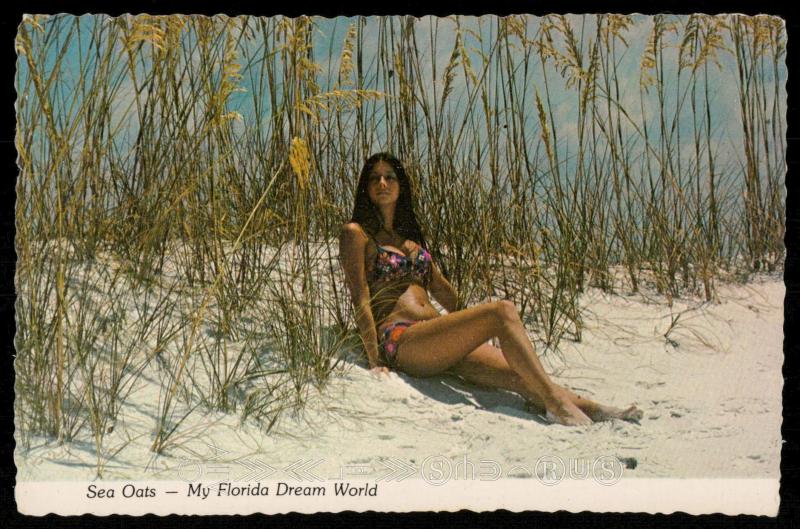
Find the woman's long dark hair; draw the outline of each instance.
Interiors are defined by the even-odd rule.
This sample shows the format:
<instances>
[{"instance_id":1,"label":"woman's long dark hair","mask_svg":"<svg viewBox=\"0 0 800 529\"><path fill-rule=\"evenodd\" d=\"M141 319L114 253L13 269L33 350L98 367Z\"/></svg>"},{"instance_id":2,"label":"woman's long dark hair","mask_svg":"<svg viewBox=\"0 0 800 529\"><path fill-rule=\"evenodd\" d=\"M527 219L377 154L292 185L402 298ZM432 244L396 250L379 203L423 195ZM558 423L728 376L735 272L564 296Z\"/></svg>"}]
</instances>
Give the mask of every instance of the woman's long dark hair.
<instances>
[{"instance_id":1,"label":"woman's long dark hair","mask_svg":"<svg viewBox=\"0 0 800 529\"><path fill-rule=\"evenodd\" d=\"M417 242L423 247L427 247L422 231L417 220L413 204L413 196L410 181L400 160L389 153L384 152L374 154L367 159L361 171L355 197L355 203L352 216L350 221L359 223L364 230L374 238L379 230L384 226L380 211L372 202L369 197L368 190L369 179L375 165L380 162L388 163L393 169L398 179L399 187L399 195L396 205L394 217L394 230L407 239Z\"/></svg>"}]
</instances>

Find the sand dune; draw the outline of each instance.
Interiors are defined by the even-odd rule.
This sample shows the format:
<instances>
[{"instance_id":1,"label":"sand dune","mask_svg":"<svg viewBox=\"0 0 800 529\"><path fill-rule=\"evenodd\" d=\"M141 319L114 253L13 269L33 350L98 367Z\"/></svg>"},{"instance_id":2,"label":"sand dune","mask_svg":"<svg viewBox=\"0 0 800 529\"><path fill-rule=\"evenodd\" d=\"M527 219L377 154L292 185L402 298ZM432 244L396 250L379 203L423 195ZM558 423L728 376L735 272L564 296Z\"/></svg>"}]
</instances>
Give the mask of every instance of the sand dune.
<instances>
[{"instance_id":1,"label":"sand dune","mask_svg":"<svg viewBox=\"0 0 800 529\"><path fill-rule=\"evenodd\" d=\"M503 477L528 477L534 474L536 461L543 456L590 461L603 456L615 456L626 462L625 477L779 477L784 285L779 277L762 277L746 285L720 287L718 304L676 299L673 307L638 295L609 295L592 289L582 297L586 326L581 343L562 342L560 355L548 353L543 361L556 380L580 393L619 407L635 403L645 412L641 424L613 421L574 428L552 425L526 410L523 400L514 394L471 387L452 377L417 379L395 373L377 379L361 365L349 361L322 391L313 393L303 414L283 416L268 435L253 422L240 423L238 415L207 412L198 407L189 414L172 446L158 457L150 451L159 395L159 380L154 367L147 367L125 402L114 430L105 437L109 453L119 450L106 463L103 479L179 479L202 472L204 479L258 478L359 476L368 480L399 471L416 478L422 463L433 458L478 465L481 460L497 461ZM87 435L60 446L48 439L34 438L29 449L17 446L18 481L95 479L97 459L91 437Z\"/></svg>"}]
</instances>

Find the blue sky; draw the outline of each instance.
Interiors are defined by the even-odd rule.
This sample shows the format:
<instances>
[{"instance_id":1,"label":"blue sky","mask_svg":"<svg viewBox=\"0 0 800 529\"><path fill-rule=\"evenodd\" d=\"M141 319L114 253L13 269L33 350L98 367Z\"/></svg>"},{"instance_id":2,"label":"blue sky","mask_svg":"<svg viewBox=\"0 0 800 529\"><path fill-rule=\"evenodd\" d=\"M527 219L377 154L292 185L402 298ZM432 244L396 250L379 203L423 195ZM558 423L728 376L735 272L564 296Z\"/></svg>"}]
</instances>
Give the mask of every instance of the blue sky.
<instances>
[{"instance_id":1,"label":"blue sky","mask_svg":"<svg viewBox=\"0 0 800 529\"><path fill-rule=\"evenodd\" d=\"M710 68L710 93L715 149L721 158L735 165L741 158L742 127L739 113L735 61L730 53L720 55L720 69L715 65ZM443 87L442 74L452 53L456 32L455 18L428 17L415 20L414 33L419 53L423 87L430 103L434 92L440 93ZM632 25L624 35L628 45L618 47L617 79L620 86L620 101L632 120L641 126L639 77L641 60L653 23L651 16L634 15ZM339 17L332 19L314 17L313 60L321 67L317 82L323 91L332 89L339 68L343 42L349 27L358 21L354 18ZM240 85L248 91L231 94L227 109L240 113L243 121L235 123L235 130L242 132L268 123L270 110L265 94L261 95L265 110L261 119L254 113L253 98L261 96L253 93L251 82L260 72L259 54L271 51L257 34L253 39L242 39L239 57L250 56L255 58L251 67L243 70ZM560 153L574 152L577 140L577 95L575 89L567 89L563 78L550 62L546 67L551 109L559 139L557 148ZM523 54L518 46L507 49L511 62L519 67L513 84L525 99L526 133L532 142L538 141L539 127L534 101L537 90L544 97L544 70L535 52L529 57L527 78L523 76ZM496 41L499 18L489 15L481 17L459 17L465 46L474 69L480 74L482 61L480 52L489 53ZM90 41L89 31L83 31L80 38L73 38L67 53L66 68L60 74L52 88L66 95L64 102L57 110L66 115L70 112L69 96L74 92L80 63L94 58L86 52ZM375 77L378 43L378 19L368 16L364 29L362 50L366 75L365 89L387 91ZM133 108L136 96L130 79L120 78L118 101L114 110L120 125L128 131L124 137L134 137L138 125ZM678 37L670 36L665 49L666 105L669 116L673 115L678 98L677 69ZM466 81L462 68L458 67L452 83L453 91L445 111L456 121L463 115L467 108ZM594 36L595 15L567 15L567 19L578 35L586 28L581 41L586 50ZM682 148L687 153L691 146L692 114L687 100L679 119ZM655 91L651 89L642 103L651 123L658 109ZM523 16L523 21L528 38L533 39L542 21L539 17ZM87 30L97 23L108 23L107 17L87 15L81 18L81 26ZM779 95L784 110L786 69L782 63L779 73ZM635 127L624 126L625 136L636 137ZM18 74L22 80L26 74L26 64L21 60ZM384 101L369 103L380 115ZM686 23L686 17L671 17L680 26ZM184 47L192 42L192 37L184 34ZM491 132L484 127L480 133L487 138ZM557 37L555 46L563 48L563 43ZM687 77L685 71L682 77L684 91ZM502 115L505 110L502 106L494 109ZM403 20L395 17L394 22L399 26ZM491 62L488 69L491 73L496 63ZM51 53L50 62L56 57Z\"/></svg>"}]
</instances>

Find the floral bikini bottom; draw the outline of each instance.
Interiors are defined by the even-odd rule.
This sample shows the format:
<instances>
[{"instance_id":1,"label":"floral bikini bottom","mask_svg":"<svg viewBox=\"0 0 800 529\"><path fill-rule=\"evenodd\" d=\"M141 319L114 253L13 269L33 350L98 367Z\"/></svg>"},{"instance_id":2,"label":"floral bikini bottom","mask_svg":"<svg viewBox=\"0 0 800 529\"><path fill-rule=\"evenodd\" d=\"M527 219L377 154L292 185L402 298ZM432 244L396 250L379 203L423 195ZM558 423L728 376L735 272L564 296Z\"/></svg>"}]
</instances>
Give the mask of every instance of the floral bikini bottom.
<instances>
[{"instance_id":1,"label":"floral bikini bottom","mask_svg":"<svg viewBox=\"0 0 800 529\"><path fill-rule=\"evenodd\" d=\"M397 362L398 345L397 343L400 337L405 330L418 322L414 321L401 320L392 323L386 327L383 331L381 343L381 354L386 365L392 369L396 368Z\"/></svg>"}]
</instances>

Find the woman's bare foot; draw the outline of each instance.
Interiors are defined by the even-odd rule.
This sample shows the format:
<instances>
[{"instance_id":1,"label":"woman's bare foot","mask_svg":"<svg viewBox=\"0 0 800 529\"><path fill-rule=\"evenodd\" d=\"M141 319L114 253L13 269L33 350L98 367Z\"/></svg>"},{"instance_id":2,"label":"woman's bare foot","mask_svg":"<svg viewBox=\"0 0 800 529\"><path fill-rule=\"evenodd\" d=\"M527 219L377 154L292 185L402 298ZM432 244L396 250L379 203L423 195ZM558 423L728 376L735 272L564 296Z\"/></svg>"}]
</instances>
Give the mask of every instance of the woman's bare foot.
<instances>
[{"instance_id":1,"label":"woman's bare foot","mask_svg":"<svg viewBox=\"0 0 800 529\"><path fill-rule=\"evenodd\" d=\"M593 420L577 407L562 388L557 388L549 399L545 399L546 418L551 422L568 426L576 426L592 424Z\"/></svg>"},{"instance_id":2,"label":"woman's bare foot","mask_svg":"<svg viewBox=\"0 0 800 529\"><path fill-rule=\"evenodd\" d=\"M592 421L607 421L613 419L619 419L631 422L638 423L643 417L643 412L633 405L625 409L602 405L599 405L597 411L591 414Z\"/></svg>"}]
</instances>

